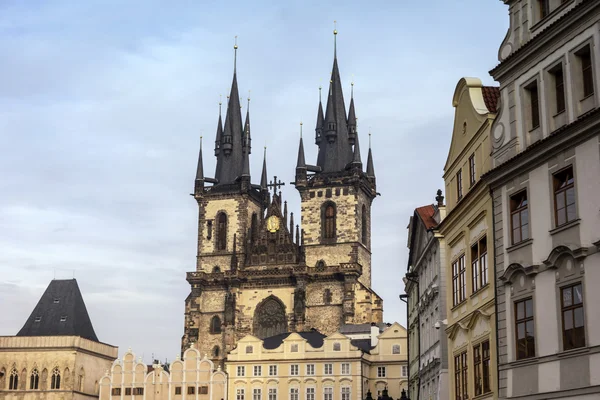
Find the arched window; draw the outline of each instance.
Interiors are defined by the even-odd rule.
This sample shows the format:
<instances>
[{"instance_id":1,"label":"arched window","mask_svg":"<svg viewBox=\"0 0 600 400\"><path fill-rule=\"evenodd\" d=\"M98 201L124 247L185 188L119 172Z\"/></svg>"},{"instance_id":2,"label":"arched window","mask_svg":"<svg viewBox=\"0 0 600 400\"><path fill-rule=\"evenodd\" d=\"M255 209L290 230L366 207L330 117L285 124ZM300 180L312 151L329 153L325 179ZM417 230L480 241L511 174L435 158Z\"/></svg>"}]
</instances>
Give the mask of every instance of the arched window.
<instances>
[{"instance_id":1,"label":"arched window","mask_svg":"<svg viewBox=\"0 0 600 400\"><path fill-rule=\"evenodd\" d=\"M19 378L17 370L14 368L13 368L10 375L9 382L9 390L18 390L18 382Z\"/></svg>"},{"instance_id":2,"label":"arched window","mask_svg":"<svg viewBox=\"0 0 600 400\"><path fill-rule=\"evenodd\" d=\"M214 266L212 272L215 273L220 273L221 271L219 266Z\"/></svg>"},{"instance_id":3,"label":"arched window","mask_svg":"<svg viewBox=\"0 0 600 400\"><path fill-rule=\"evenodd\" d=\"M323 217L323 230L322 235L324 239L331 239L335 238L336 234L336 211L334 203L327 203L324 208Z\"/></svg>"},{"instance_id":4,"label":"arched window","mask_svg":"<svg viewBox=\"0 0 600 400\"><path fill-rule=\"evenodd\" d=\"M392 349L392 353L395 354L400 354L400 345L398 344L394 344L396 345L393 345Z\"/></svg>"},{"instance_id":5,"label":"arched window","mask_svg":"<svg viewBox=\"0 0 600 400\"><path fill-rule=\"evenodd\" d=\"M39 387L39 376L38 371L37 369L33 369L33 370L30 377L30 389L33 390L37 390Z\"/></svg>"},{"instance_id":6,"label":"arched window","mask_svg":"<svg viewBox=\"0 0 600 400\"><path fill-rule=\"evenodd\" d=\"M323 299L324 304L331 304L332 300L332 294L330 289L328 288L324 290Z\"/></svg>"},{"instance_id":7,"label":"arched window","mask_svg":"<svg viewBox=\"0 0 600 400\"><path fill-rule=\"evenodd\" d=\"M212 317L210 327L210 333L213 334L217 334L221 333L221 321L219 317L219 316L216 315Z\"/></svg>"},{"instance_id":8,"label":"arched window","mask_svg":"<svg viewBox=\"0 0 600 400\"><path fill-rule=\"evenodd\" d=\"M227 246L227 215L224 213L220 213L217 219L218 223L217 228L217 250L226 250Z\"/></svg>"},{"instance_id":9,"label":"arched window","mask_svg":"<svg viewBox=\"0 0 600 400\"><path fill-rule=\"evenodd\" d=\"M60 372L58 368L54 368L51 379L51 389L60 389L61 385L61 379Z\"/></svg>"},{"instance_id":10,"label":"arched window","mask_svg":"<svg viewBox=\"0 0 600 400\"><path fill-rule=\"evenodd\" d=\"M214 358L219 357L220 353L220 349L219 346L214 346L212 351L212 355Z\"/></svg>"},{"instance_id":11,"label":"arched window","mask_svg":"<svg viewBox=\"0 0 600 400\"><path fill-rule=\"evenodd\" d=\"M276 297L271 295L264 300L256 307L253 322L253 335L262 339L272 336L287 332L287 319L284 304Z\"/></svg>"},{"instance_id":12,"label":"arched window","mask_svg":"<svg viewBox=\"0 0 600 400\"><path fill-rule=\"evenodd\" d=\"M83 367L81 367L79 373L78 379L78 383L79 391L83 392L84 390L84 377L85 375Z\"/></svg>"},{"instance_id":13,"label":"arched window","mask_svg":"<svg viewBox=\"0 0 600 400\"><path fill-rule=\"evenodd\" d=\"M362 206L361 219L361 230L362 228L361 236L361 240L363 244L367 245L368 234L367 217L366 206L364 205Z\"/></svg>"}]
</instances>

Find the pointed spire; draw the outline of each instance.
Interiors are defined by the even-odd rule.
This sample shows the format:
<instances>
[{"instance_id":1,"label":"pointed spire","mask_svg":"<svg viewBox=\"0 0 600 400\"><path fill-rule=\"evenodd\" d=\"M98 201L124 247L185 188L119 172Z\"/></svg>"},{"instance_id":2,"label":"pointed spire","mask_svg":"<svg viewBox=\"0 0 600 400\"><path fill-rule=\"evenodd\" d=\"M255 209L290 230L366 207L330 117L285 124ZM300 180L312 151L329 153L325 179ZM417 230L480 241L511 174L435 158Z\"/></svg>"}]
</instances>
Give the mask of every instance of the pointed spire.
<instances>
[{"instance_id":1,"label":"pointed spire","mask_svg":"<svg viewBox=\"0 0 600 400\"><path fill-rule=\"evenodd\" d=\"M267 182L267 174L266 155L266 145L264 148L264 154L262 171L261 178L260 186L263 191L268 191Z\"/></svg>"},{"instance_id":2,"label":"pointed spire","mask_svg":"<svg viewBox=\"0 0 600 400\"><path fill-rule=\"evenodd\" d=\"M360 150L359 142L359 138L357 136L355 142L354 147L354 151L352 164L362 170L362 164Z\"/></svg>"},{"instance_id":3,"label":"pointed spire","mask_svg":"<svg viewBox=\"0 0 600 400\"><path fill-rule=\"evenodd\" d=\"M244 177L250 177L250 168L249 155L249 151L244 151L243 154L243 168L241 176ZM249 148L249 136L245 136L245 142L244 146L245 148Z\"/></svg>"},{"instance_id":4,"label":"pointed spire","mask_svg":"<svg viewBox=\"0 0 600 400\"><path fill-rule=\"evenodd\" d=\"M288 210L287 205L287 201L284 201L283 221L283 223L284 227L287 223Z\"/></svg>"},{"instance_id":5,"label":"pointed spire","mask_svg":"<svg viewBox=\"0 0 600 400\"><path fill-rule=\"evenodd\" d=\"M293 243L294 234L293 230L294 226L294 215L292 211L290 214L290 224L289 231L291 236L291 240Z\"/></svg>"},{"instance_id":6,"label":"pointed spire","mask_svg":"<svg viewBox=\"0 0 600 400\"><path fill-rule=\"evenodd\" d=\"M222 104L221 100L221 96L220 94L219 107L219 112L218 123L215 141L215 156L218 156L220 152L222 138L223 132L223 127L221 113Z\"/></svg>"},{"instance_id":7,"label":"pointed spire","mask_svg":"<svg viewBox=\"0 0 600 400\"><path fill-rule=\"evenodd\" d=\"M247 111L244 126L244 135L246 139L244 142L245 148L247 149L248 153L251 153L251 140L250 119L249 115L250 95L250 90L249 92L249 96L247 100Z\"/></svg>"},{"instance_id":8,"label":"pointed spire","mask_svg":"<svg viewBox=\"0 0 600 400\"><path fill-rule=\"evenodd\" d=\"M375 179L375 174L374 169L372 152L371 145L371 133L369 130L369 148L367 164L366 173L367 173L367 177Z\"/></svg>"},{"instance_id":9,"label":"pointed spire","mask_svg":"<svg viewBox=\"0 0 600 400\"><path fill-rule=\"evenodd\" d=\"M196 175L196 181L200 180L204 180L203 164L202 151L202 135L200 138L200 146L198 160Z\"/></svg>"},{"instance_id":10,"label":"pointed spire","mask_svg":"<svg viewBox=\"0 0 600 400\"><path fill-rule=\"evenodd\" d=\"M296 225L296 243L300 243L300 236L299 229L299 225Z\"/></svg>"},{"instance_id":11,"label":"pointed spire","mask_svg":"<svg viewBox=\"0 0 600 400\"><path fill-rule=\"evenodd\" d=\"M303 142L302 133L302 121L300 124L300 139L298 153L297 164L296 169L301 168L306 169L306 165L305 158Z\"/></svg>"},{"instance_id":12,"label":"pointed spire","mask_svg":"<svg viewBox=\"0 0 600 400\"><path fill-rule=\"evenodd\" d=\"M355 108L354 103L353 92L354 82L351 82L351 99L349 109L347 125L348 127L348 132L349 144L354 145L357 138L357 119L355 113Z\"/></svg>"}]
</instances>

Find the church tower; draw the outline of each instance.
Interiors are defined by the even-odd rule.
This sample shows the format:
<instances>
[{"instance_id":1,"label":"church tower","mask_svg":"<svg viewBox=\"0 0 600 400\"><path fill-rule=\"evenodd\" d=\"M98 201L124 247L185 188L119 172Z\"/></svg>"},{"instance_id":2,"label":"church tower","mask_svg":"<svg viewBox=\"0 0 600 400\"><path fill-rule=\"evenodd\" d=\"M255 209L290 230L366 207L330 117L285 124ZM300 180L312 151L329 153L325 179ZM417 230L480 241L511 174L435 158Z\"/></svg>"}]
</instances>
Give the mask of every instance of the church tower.
<instances>
[{"instance_id":1,"label":"church tower","mask_svg":"<svg viewBox=\"0 0 600 400\"><path fill-rule=\"evenodd\" d=\"M269 183L265 150L260 184L252 184L250 171L251 137L249 108L243 124L235 64L232 84L223 126L220 107L215 142L216 169L214 178L205 177L201 144L193 195L199 206L196 268L186 276L191 289L185 303L185 325L182 340L182 352L194 342L202 354L208 354L214 362L222 363L228 351L234 348L238 340L248 334L263 338L291 332L309 331L314 328L325 334L332 334L344 324L382 322L382 300L371 288L370 237L370 211L372 201L376 195L372 158L370 150L367 172L363 172L357 131L353 95L347 117L344 103L336 56L334 62L325 116L320 103L317 127L318 160L316 166L306 165L301 137L294 183L301 196L302 214L299 222L288 210L281 191L283 183L275 178Z\"/></svg>"}]
</instances>

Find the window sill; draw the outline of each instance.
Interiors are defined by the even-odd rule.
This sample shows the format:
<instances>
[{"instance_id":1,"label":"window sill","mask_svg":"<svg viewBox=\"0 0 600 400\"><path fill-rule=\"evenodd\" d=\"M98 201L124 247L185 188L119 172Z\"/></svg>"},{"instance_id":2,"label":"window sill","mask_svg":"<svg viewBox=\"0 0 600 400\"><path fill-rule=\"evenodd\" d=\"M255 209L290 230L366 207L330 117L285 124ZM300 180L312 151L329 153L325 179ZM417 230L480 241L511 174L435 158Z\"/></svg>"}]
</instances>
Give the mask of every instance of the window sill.
<instances>
[{"instance_id":1,"label":"window sill","mask_svg":"<svg viewBox=\"0 0 600 400\"><path fill-rule=\"evenodd\" d=\"M507 248L506 247L506 252L509 253L524 247L531 245L533 241L534 240L530 238L513 245Z\"/></svg>"},{"instance_id":2,"label":"window sill","mask_svg":"<svg viewBox=\"0 0 600 400\"><path fill-rule=\"evenodd\" d=\"M534 132L539 129L540 129L540 124L538 124L538 125L529 129L528 131L530 134Z\"/></svg>"},{"instance_id":3,"label":"window sill","mask_svg":"<svg viewBox=\"0 0 600 400\"><path fill-rule=\"evenodd\" d=\"M542 26L551 19L551 18L559 13L567 7L567 5L572 3L572 1L568 1L558 7L549 13L549 14L542 18L533 25L530 29L531 32L534 32Z\"/></svg>"},{"instance_id":4,"label":"window sill","mask_svg":"<svg viewBox=\"0 0 600 400\"><path fill-rule=\"evenodd\" d=\"M482 399L491 398L493 397L493 391L492 391L479 395L475 396L470 400L478 400Z\"/></svg>"},{"instance_id":5,"label":"window sill","mask_svg":"<svg viewBox=\"0 0 600 400\"><path fill-rule=\"evenodd\" d=\"M481 292L489 287L489 282L484 285L485 286L480 287L477 291L473 292L470 297L472 298L481 293Z\"/></svg>"},{"instance_id":6,"label":"window sill","mask_svg":"<svg viewBox=\"0 0 600 400\"><path fill-rule=\"evenodd\" d=\"M549 231L550 234L553 235L562 231L566 230L575 226L579 225L581 220L578 218L574 220L561 225Z\"/></svg>"},{"instance_id":7,"label":"window sill","mask_svg":"<svg viewBox=\"0 0 600 400\"><path fill-rule=\"evenodd\" d=\"M507 364L511 366L509 367L517 367L526 366L534 364L537 364L539 361L539 357L533 356L532 357L524 358L510 362L510 363Z\"/></svg>"},{"instance_id":8,"label":"window sill","mask_svg":"<svg viewBox=\"0 0 600 400\"><path fill-rule=\"evenodd\" d=\"M585 101L591 97L593 97L595 94L595 92L593 92L589 94L580 99L580 102L584 102Z\"/></svg>"},{"instance_id":9,"label":"window sill","mask_svg":"<svg viewBox=\"0 0 600 400\"><path fill-rule=\"evenodd\" d=\"M565 114L566 110L567 109L564 109L560 111L555 112L557 113L552 116L553 120L554 119Z\"/></svg>"},{"instance_id":10,"label":"window sill","mask_svg":"<svg viewBox=\"0 0 600 400\"><path fill-rule=\"evenodd\" d=\"M455 305L451 308L451 311L453 311L459 308L466 303L467 299L464 299L463 301Z\"/></svg>"},{"instance_id":11,"label":"window sill","mask_svg":"<svg viewBox=\"0 0 600 400\"><path fill-rule=\"evenodd\" d=\"M570 357L588 353L589 351L589 347L585 346L583 347L567 350L557 353L558 358L568 358Z\"/></svg>"}]
</instances>

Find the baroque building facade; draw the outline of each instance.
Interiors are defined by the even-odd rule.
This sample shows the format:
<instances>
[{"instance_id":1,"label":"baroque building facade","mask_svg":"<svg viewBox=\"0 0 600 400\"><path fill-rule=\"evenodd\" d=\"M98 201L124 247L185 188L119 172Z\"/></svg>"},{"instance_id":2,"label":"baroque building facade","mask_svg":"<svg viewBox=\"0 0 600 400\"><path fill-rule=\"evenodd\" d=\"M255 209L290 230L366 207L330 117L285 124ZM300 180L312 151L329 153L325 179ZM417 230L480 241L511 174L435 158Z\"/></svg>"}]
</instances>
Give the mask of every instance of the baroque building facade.
<instances>
[{"instance_id":1,"label":"baroque building facade","mask_svg":"<svg viewBox=\"0 0 600 400\"><path fill-rule=\"evenodd\" d=\"M215 368L213 362L209 360L207 354L202 355L194 344L184 352L182 359L178 357L171 364L165 365L155 362L151 367L141 362L141 358L136 361L135 355L130 349L123 355L122 360L117 359L101 378L99 396L100 400L121 399L169 400L173 399L214 400L227 399L227 375L219 366Z\"/></svg>"},{"instance_id":2,"label":"baroque building facade","mask_svg":"<svg viewBox=\"0 0 600 400\"><path fill-rule=\"evenodd\" d=\"M487 175L493 197L497 294L499 371L499 398L504 399L596 399L600 397L600 323L593 309L600 301L596 287L600 279L600 241L598 197L600 190L600 132L599 94L600 2L588 0L546 1L504 0L509 7L510 28L499 50L499 63L490 73L500 84L501 98L499 114L491 130L493 169Z\"/></svg>"},{"instance_id":3,"label":"baroque building facade","mask_svg":"<svg viewBox=\"0 0 600 400\"><path fill-rule=\"evenodd\" d=\"M13 400L78 400L98 398L99 390L99 379L117 357L118 351L116 347L99 342L92 325L76 280L52 280L17 336L0 336L0 399Z\"/></svg>"},{"instance_id":4,"label":"baroque building facade","mask_svg":"<svg viewBox=\"0 0 600 400\"><path fill-rule=\"evenodd\" d=\"M347 114L344 100L337 59L335 54L325 112L319 100L314 141L319 149L316 165L306 164L302 137L299 146L294 185L300 194L301 216L299 222L288 210L280 190L282 183L275 179L268 184L266 157L263 163L260 184L252 184L250 174L251 134L249 109L243 122L239 98L236 67L235 69L224 124L219 114L215 144L216 168L214 177L205 177L201 149L197 168L194 195L199 207L196 270L187 274L191 291L185 303L185 327L182 342L182 351L195 342L202 354L207 353L213 361L222 363L226 355L242 337L249 335L264 338L283 333L316 329L326 334L335 333L342 324L382 322L383 301L371 288L371 239L370 220L372 203L377 194L372 153L369 148L367 164L363 169L357 130L353 95Z\"/></svg>"},{"instance_id":5,"label":"baroque building facade","mask_svg":"<svg viewBox=\"0 0 600 400\"><path fill-rule=\"evenodd\" d=\"M496 351L495 281L489 263L493 258L493 232L492 205L487 186L480 177L491 168L490 147L490 127L496 115L499 88L483 86L481 80L474 78L462 78L457 84L453 98L455 116L451 143L444 171L446 202L446 215L437 228L444 239L446 248L443 267L446 273L446 305L447 321L443 321L448 339L448 356L450 367L450 399L465 400L471 398L497 398Z\"/></svg>"},{"instance_id":6,"label":"baroque building facade","mask_svg":"<svg viewBox=\"0 0 600 400\"><path fill-rule=\"evenodd\" d=\"M402 390L407 388L407 366L406 329L395 323L384 327L383 332L377 327L369 339L351 339L352 333L347 336L337 331L327 336L315 330L300 332L286 333L263 339L249 335L238 341L238 346L229 353L226 366L229 378L229 400L264 399L274 400L281 399L332 399L345 400L366 398L368 392L382 394L387 387L390 397L399 398ZM351 331L360 326L344 325L342 330Z\"/></svg>"},{"instance_id":7,"label":"baroque building facade","mask_svg":"<svg viewBox=\"0 0 600 400\"><path fill-rule=\"evenodd\" d=\"M440 189L436 198L437 204L423 206L416 209L408 224L408 246L409 250L408 271L405 279L408 314L409 356L409 399L448 399L448 366L447 339L443 326L446 316L446 271L443 267L445 258L445 241L436 228L446 214Z\"/></svg>"}]
</instances>

